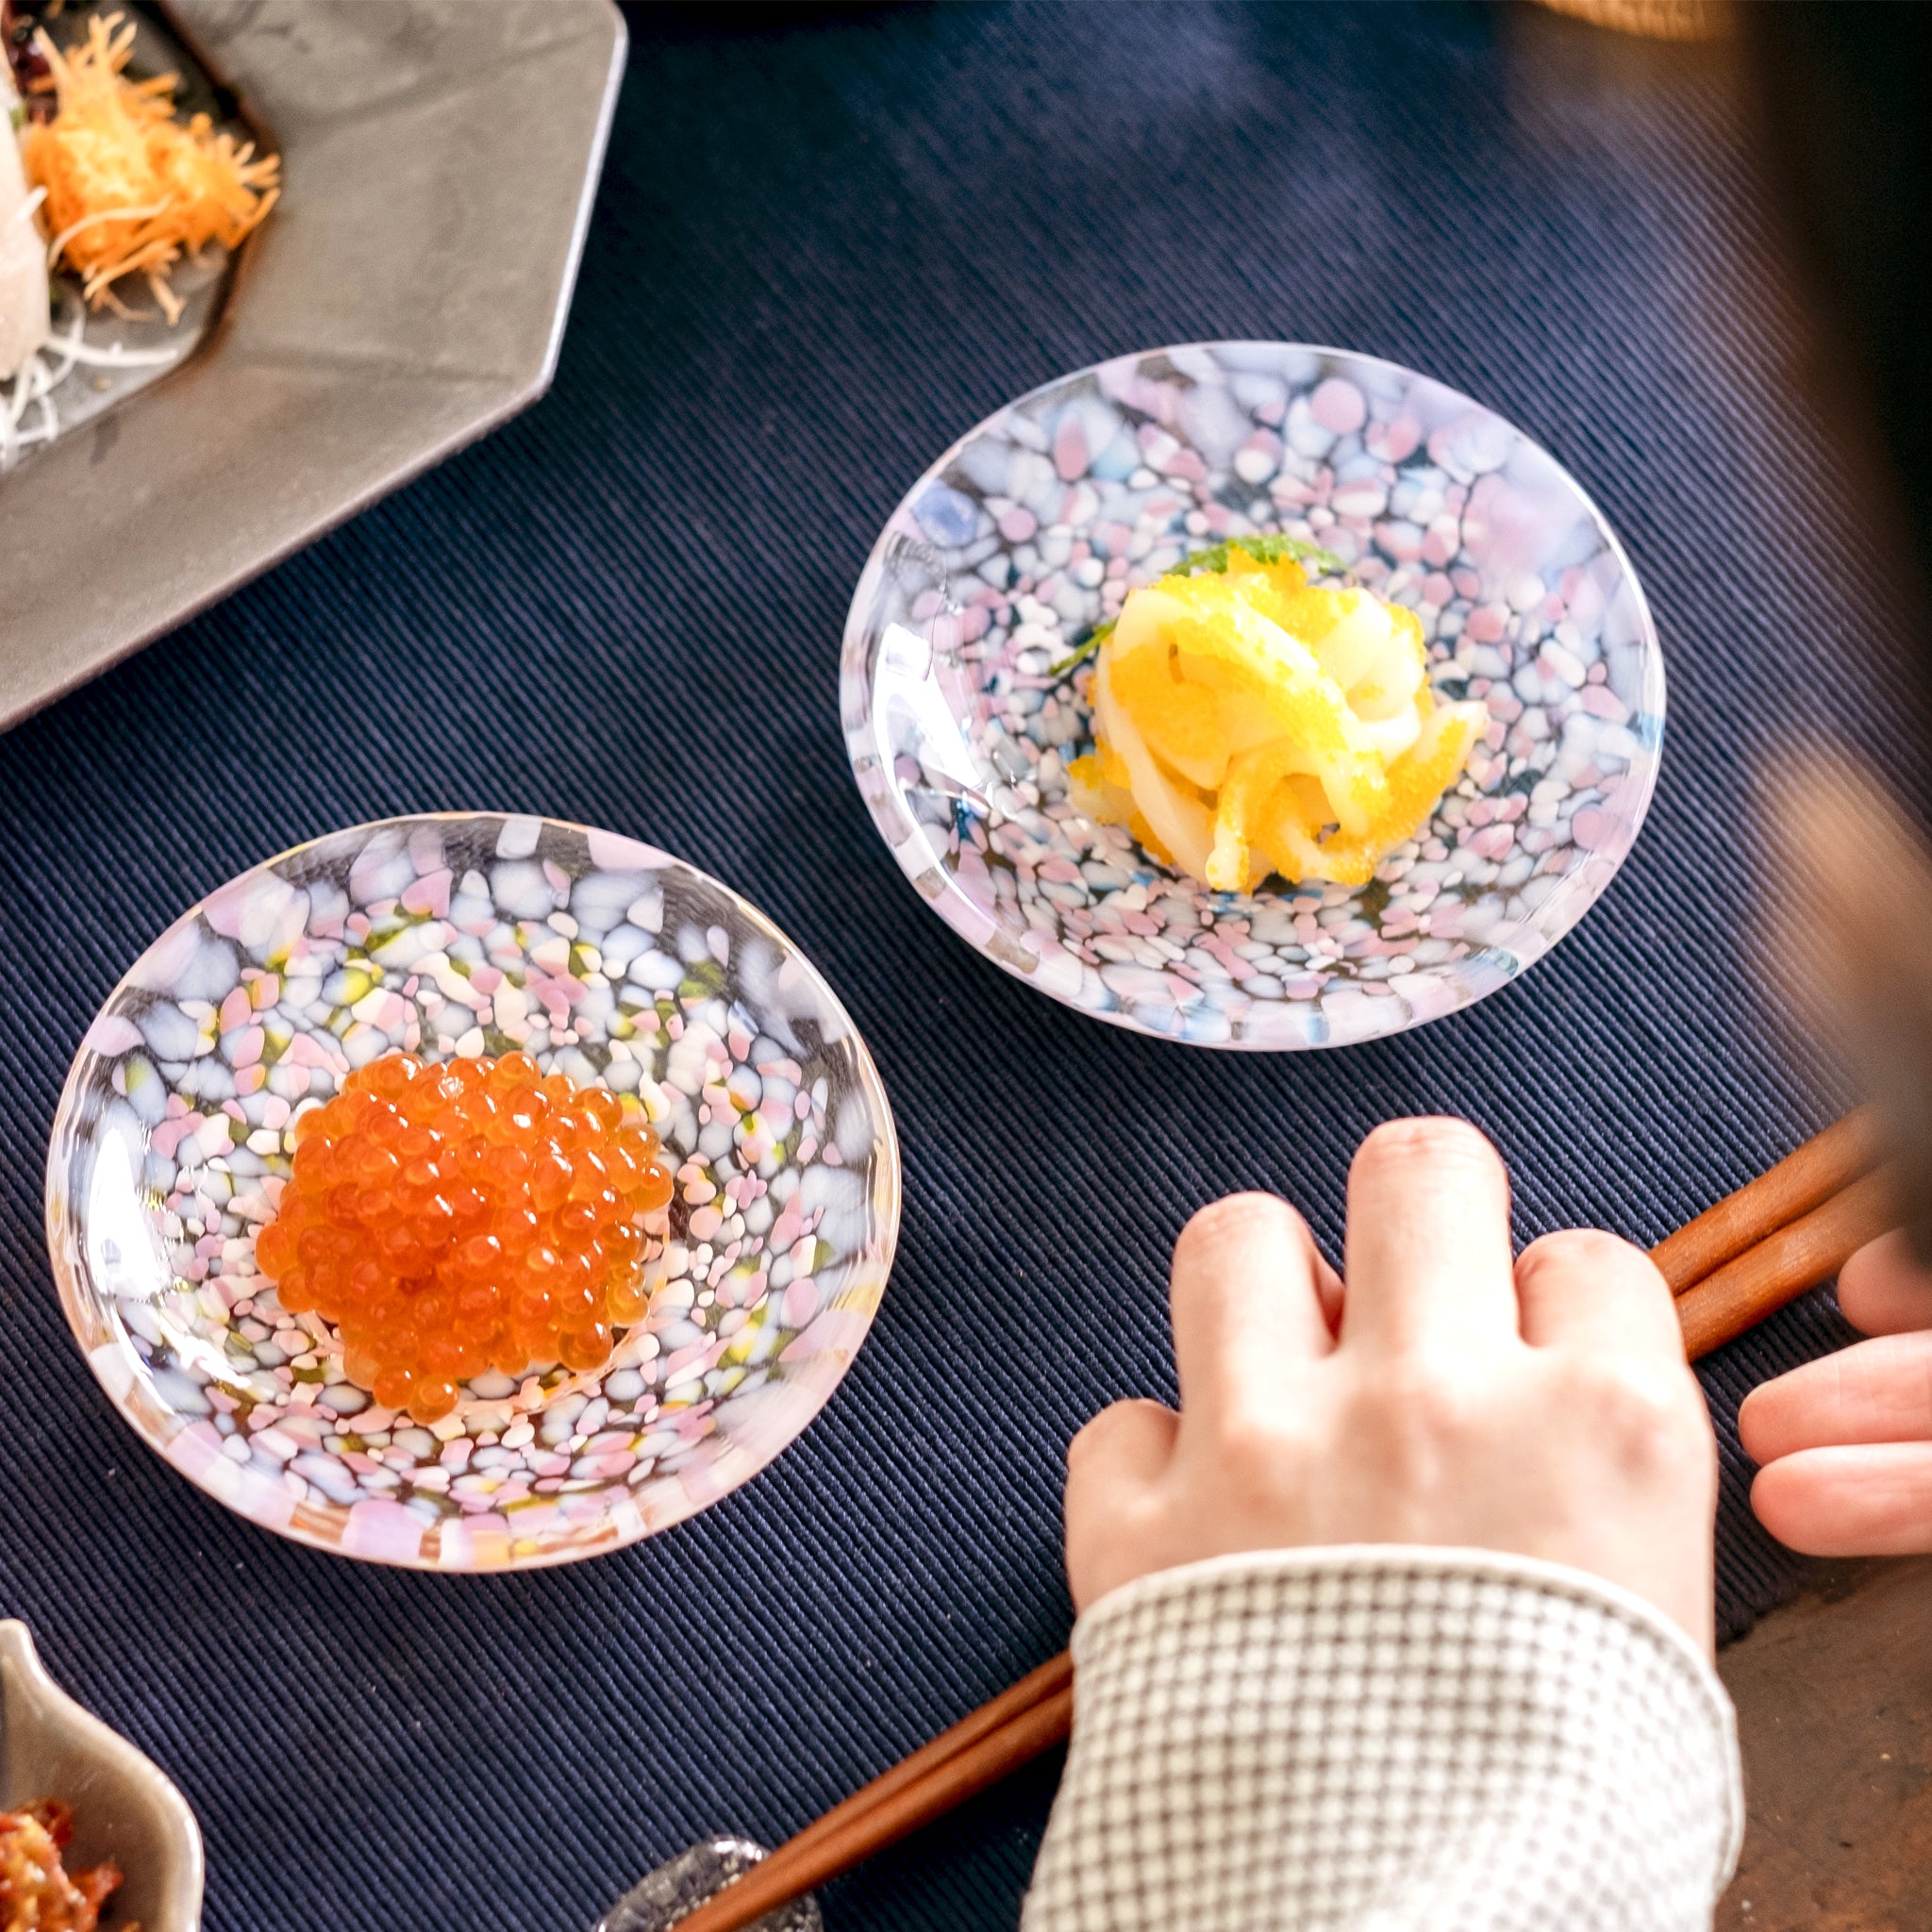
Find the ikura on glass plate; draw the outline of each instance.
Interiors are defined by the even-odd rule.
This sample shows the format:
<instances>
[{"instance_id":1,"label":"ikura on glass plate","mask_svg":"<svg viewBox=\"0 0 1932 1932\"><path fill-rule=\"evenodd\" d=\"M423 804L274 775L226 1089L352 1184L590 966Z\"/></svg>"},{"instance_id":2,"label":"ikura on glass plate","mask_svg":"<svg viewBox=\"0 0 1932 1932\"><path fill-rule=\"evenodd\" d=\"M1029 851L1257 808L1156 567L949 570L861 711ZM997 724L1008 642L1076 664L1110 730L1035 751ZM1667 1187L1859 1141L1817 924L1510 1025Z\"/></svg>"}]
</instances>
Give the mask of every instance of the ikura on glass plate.
<instances>
[{"instance_id":1,"label":"ikura on glass plate","mask_svg":"<svg viewBox=\"0 0 1932 1932\"><path fill-rule=\"evenodd\" d=\"M675 1191L657 1133L641 1122L625 1125L623 1102L607 1089L580 1088L561 1071L545 1075L527 1052L431 1066L399 1050L350 1074L336 1098L295 1121L292 1177L256 1241L256 1265L288 1314L317 1313L341 1333L344 1376L385 1407L433 1423L456 1407L459 1380L488 1370L520 1379L531 1369L599 1370L610 1359L613 1327L632 1324L646 1311L641 1265L648 1217L667 1207Z\"/></svg>"},{"instance_id":2,"label":"ikura on glass plate","mask_svg":"<svg viewBox=\"0 0 1932 1932\"><path fill-rule=\"evenodd\" d=\"M121 1413L191 1480L254 1521L301 1541L376 1560L457 1570L543 1565L608 1550L677 1522L745 1480L798 1434L826 1400L865 1335L890 1270L898 1224L899 1159L890 1108L870 1057L828 987L761 913L684 862L619 836L531 817L459 814L391 821L330 836L255 868L178 920L133 968L91 1028L58 1108L47 1172L48 1238L68 1322Z\"/></svg>"}]
</instances>

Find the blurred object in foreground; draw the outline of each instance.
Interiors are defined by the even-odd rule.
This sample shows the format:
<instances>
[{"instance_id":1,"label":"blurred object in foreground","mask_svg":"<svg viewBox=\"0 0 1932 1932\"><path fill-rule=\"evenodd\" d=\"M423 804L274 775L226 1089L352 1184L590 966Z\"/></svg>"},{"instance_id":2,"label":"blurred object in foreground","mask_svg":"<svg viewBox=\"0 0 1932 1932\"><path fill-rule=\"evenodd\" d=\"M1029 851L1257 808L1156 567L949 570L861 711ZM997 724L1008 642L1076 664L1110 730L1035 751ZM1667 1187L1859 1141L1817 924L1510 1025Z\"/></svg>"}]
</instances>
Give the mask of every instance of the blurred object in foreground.
<instances>
[{"instance_id":1,"label":"blurred object in foreground","mask_svg":"<svg viewBox=\"0 0 1932 1932\"><path fill-rule=\"evenodd\" d=\"M1731 0L1539 0L1546 8L1602 27L1644 38L1677 41L1707 41L1728 37L1736 25L1736 9Z\"/></svg>"},{"instance_id":2,"label":"blurred object in foreground","mask_svg":"<svg viewBox=\"0 0 1932 1932\"><path fill-rule=\"evenodd\" d=\"M1879 575L1889 616L1872 638L1871 666L1909 666L1915 686L1897 692L1924 752L1932 734L1932 119L1923 108L1932 78L1932 15L1924 8L1790 2L1739 8L1736 20L1756 102L1756 152L1799 247L1812 327L1786 366L1844 460L1864 525L1863 568ZM1839 755L1797 758L1798 781L1764 785L1758 813L1783 958L1794 963L1797 1001L1874 1105L1910 1237L1919 1258L1932 1265L1932 852L1894 799L1924 796L1924 767L1869 770Z\"/></svg>"},{"instance_id":3,"label":"blurred object in foreground","mask_svg":"<svg viewBox=\"0 0 1932 1932\"><path fill-rule=\"evenodd\" d=\"M1911 527L1922 583L1932 583L1932 114L1924 107L1932 83L1932 8L1846 4L1834 0L1785 0L1739 9L1740 38L1754 86L1757 156L1799 246L1821 338L1791 375L1811 395L1860 471L1866 512L1889 524L1902 508ZM1932 687L1932 641L1921 615L1932 603L1904 584L1924 691ZM1845 374L1855 375L1857 392L1846 392Z\"/></svg>"},{"instance_id":4,"label":"blurred object in foreground","mask_svg":"<svg viewBox=\"0 0 1932 1932\"><path fill-rule=\"evenodd\" d=\"M1768 800L1762 826L1789 888L1772 910L1782 930L1776 955L1793 963L1795 995L1810 1011L1817 1031L1840 1051L1875 1108L1905 1224L1920 1260L1932 1266L1932 849L1872 776L1846 760L1812 758Z\"/></svg>"}]
</instances>

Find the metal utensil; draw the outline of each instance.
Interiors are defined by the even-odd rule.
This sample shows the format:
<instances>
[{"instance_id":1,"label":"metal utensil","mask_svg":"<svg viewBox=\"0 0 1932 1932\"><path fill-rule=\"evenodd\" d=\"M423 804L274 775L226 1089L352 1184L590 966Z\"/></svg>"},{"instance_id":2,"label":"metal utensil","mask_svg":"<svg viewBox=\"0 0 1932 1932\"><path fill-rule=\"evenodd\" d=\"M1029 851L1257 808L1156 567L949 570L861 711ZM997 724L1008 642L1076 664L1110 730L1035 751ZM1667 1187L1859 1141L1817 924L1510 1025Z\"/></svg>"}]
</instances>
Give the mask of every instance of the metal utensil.
<instances>
[{"instance_id":1,"label":"metal utensil","mask_svg":"<svg viewBox=\"0 0 1932 1932\"><path fill-rule=\"evenodd\" d=\"M767 1857L764 1847L742 1838L721 1837L695 1844L647 1874L600 1918L592 1932L667 1932L675 1923ZM821 1914L813 1895L808 1894L791 1900L755 1922L749 1932L823 1932Z\"/></svg>"}]
</instances>

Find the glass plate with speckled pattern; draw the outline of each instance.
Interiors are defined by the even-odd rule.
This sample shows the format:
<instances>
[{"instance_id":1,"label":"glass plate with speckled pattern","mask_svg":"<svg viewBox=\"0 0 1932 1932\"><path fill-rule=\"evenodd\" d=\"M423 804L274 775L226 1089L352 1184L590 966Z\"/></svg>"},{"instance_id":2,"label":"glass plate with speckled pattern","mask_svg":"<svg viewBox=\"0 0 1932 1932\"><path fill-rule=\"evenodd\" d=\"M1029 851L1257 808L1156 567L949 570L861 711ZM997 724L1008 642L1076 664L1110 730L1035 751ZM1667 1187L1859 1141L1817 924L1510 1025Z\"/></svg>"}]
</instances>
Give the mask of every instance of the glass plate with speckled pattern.
<instances>
[{"instance_id":1,"label":"glass plate with speckled pattern","mask_svg":"<svg viewBox=\"0 0 1932 1932\"><path fill-rule=\"evenodd\" d=\"M1656 631L1631 564L1604 517L1557 460L1492 410L1411 370L1341 350L1275 342L1208 342L1125 356L1048 383L973 428L916 481L878 539L855 594L842 645L841 708L850 763L874 822L901 867L942 921L1009 973L1079 1012L1185 1043L1256 1051L1324 1047L1380 1038L1457 1011L1519 976L1584 916L1632 848L1657 778L1666 684ZM1424 828L1360 888L1271 879L1254 892L1217 892L1151 856L1123 828L1086 818L1070 795L1066 766L1093 746L1086 664L1065 669L1095 625L1191 552L1246 535L1280 532L1333 552L1352 579L1418 613L1438 695L1487 704L1488 732Z\"/></svg>"},{"instance_id":2,"label":"glass plate with speckled pattern","mask_svg":"<svg viewBox=\"0 0 1932 1932\"><path fill-rule=\"evenodd\" d=\"M796 948L753 906L686 862L621 836L536 817L451 813L394 820L332 834L257 866L184 914L134 965L92 1024L61 1095L50 1144L45 1209L54 1271L70 1325L102 1387L138 1434L200 1488L260 1525L319 1548L408 1567L464 1571L537 1567L610 1551L682 1520L748 1479L801 1432L830 1396L867 1333L892 1263L901 1171L891 1111L871 1057L834 994ZM288 1313L256 1267L255 1243L290 1179L298 1119L335 1093L352 1069L397 1049L435 1061L522 1051L580 1085L605 1087L659 1136L677 1171L671 1206L641 1221L648 1307L594 1372L550 1366L472 1377L452 1412L426 1425L381 1407L346 1374L341 1336L318 1313Z\"/></svg>"}]
</instances>

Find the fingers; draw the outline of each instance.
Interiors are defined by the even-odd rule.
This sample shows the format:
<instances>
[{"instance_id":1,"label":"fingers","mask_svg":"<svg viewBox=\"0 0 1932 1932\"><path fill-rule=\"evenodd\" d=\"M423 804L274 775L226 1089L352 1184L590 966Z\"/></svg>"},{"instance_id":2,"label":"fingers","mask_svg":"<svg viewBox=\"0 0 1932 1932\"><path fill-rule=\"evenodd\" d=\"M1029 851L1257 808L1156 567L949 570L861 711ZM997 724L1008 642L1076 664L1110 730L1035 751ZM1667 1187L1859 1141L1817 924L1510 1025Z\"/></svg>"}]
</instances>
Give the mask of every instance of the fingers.
<instances>
[{"instance_id":1,"label":"fingers","mask_svg":"<svg viewBox=\"0 0 1932 1932\"><path fill-rule=\"evenodd\" d=\"M1804 1554L1825 1557L1906 1555L1932 1550L1932 1442L1866 1444L1808 1449L1771 1463L1757 1475L1751 1493L1754 1511L1774 1538Z\"/></svg>"},{"instance_id":2,"label":"fingers","mask_svg":"<svg viewBox=\"0 0 1932 1932\"><path fill-rule=\"evenodd\" d=\"M1312 1257L1317 1295L1322 1316L1331 1342L1341 1330L1344 1297L1344 1286L1341 1278L1317 1248Z\"/></svg>"},{"instance_id":3,"label":"fingers","mask_svg":"<svg viewBox=\"0 0 1932 1932\"><path fill-rule=\"evenodd\" d=\"M1932 1274L1917 1263L1905 1232L1895 1229L1856 1252L1840 1273L1837 1297L1847 1319L1867 1335L1885 1335L1932 1327Z\"/></svg>"},{"instance_id":4,"label":"fingers","mask_svg":"<svg viewBox=\"0 0 1932 1932\"><path fill-rule=\"evenodd\" d=\"M1438 1345L1460 1349L1518 1335L1518 1311L1511 1262L1507 1178L1496 1152L1476 1129L1457 1120L1418 1119L1385 1123L1358 1149L1350 1174L1342 1340L1403 1351Z\"/></svg>"},{"instance_id":5,"label":"fingers","mask_svg":"<svg viewBox=\"0 0 1932 1932\"><path fill-rule=\"evenodd\" d=\"M1747 1453L1765 1465L1752 1486L1753 1507L1771 1533L1796 1550L1819 1556L1891 1555L1932 1550L1932 1332L1885 1336L1806 1365L1752 1391L1739 1413L1740 1436Z\"/></svg>"},{"instance_id":6,"label":"fingers","mask_svg":"<svg viewBox=\"0 0 1932 1932\"><path fill-rule=\"evenodd\" d=\"M1158 1402L1126 1399L1100 1412L1078 1432L1068 1448L1065 1502L1066 1573L1076 1609L1081 1609L1138 1571L1133 1560L1157 1507L1156 1488L1171 1462L1180 1417Z\"/></svg>"},{"instance_id":7,"label":"fingers","mask_svg":"<svg viewBox=\"0 0 1932 1932\"><path fill-rule=\"evenodd\" d=\"M1264 1415L1280 1401L1283 1385L1300 1364L1330 1351L1335 1343L1323 1309L1319 1274L1325 1272L1307 1225L1288 1204L1272 1195L1246 1192L1215 1202L1193 1216L1176 1241L1172 1267L1172 1318L1183 1414L1223 1420Z\"/></svg>"},{"instance_id":8,"label":"fingers","mask_svg":"<svg viewBox=\"0 0 1932 1932\"><path fill-rule=\"evenodd\" d=\"M1755 1461L1767 1464L1799 1452L1830 1445L1932 1441L1932 1333L1923 1332L1874 1339L1807 1364L1752 1391L1740 1409L1739 1429L1742 1445Z\"/></svg>"},{"instance_id":9,"label":"fingers","mask_svg":"<svg viewBox=\"0 0 1932 1932\"><path fill-rule=\"evenodd\" d=\"M1531 1244L1516 1261L1515 1277L1523 1339L1534 1346L1571 1346L1592 1352L1634 1353L1681 1363L1684 1356L1683 1338L1669 1288L1648 1255L1618 1237L1598 1230L1569 1230L1547 1235Z\"/></svg>"},{"instance_id":10,"label":"fingers","mask_svg":"<svg viewBox=\"0 0 1932 1932\"><path fill-rule=\"evenodd\" d=\"M1068 1448L1067 1509L1117 1499L1127 1491L1141 1489L1158 1480L1170 1462L1180 1418L1170 1407L1150 1399L1134 1398L1118 1401L1096 1415L1075 1434Z\"/></svg>"}]
</instances>

